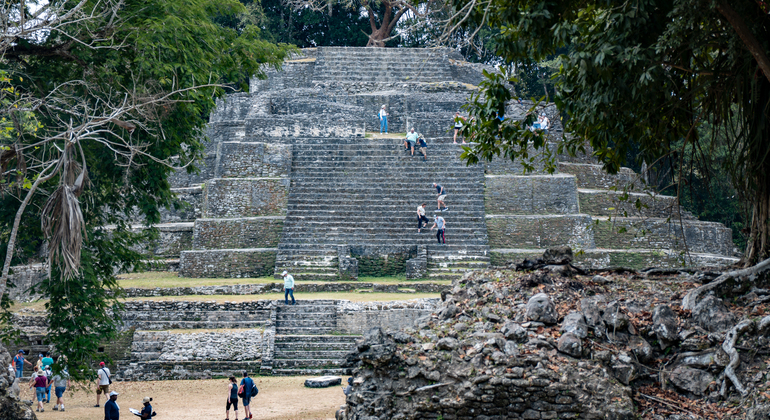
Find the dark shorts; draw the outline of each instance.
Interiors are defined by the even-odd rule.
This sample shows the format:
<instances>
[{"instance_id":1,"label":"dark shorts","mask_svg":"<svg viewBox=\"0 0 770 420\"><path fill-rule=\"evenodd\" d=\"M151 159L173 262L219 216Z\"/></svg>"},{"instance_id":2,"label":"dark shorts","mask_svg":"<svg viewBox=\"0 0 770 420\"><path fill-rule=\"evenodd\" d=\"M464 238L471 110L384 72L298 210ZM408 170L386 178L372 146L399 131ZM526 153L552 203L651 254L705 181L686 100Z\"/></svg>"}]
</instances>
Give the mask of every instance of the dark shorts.
<instances>
[{"instance_id":1,"label":"dark shorts","mask_svg":"<svg viewBox=\"0 0 770 420\"><path fill-rule=\"evenodd\" d=\"M57 398L62 398L63 395L66 390L66 387L55 387L55 394Z\"/></svg>"},{"instance_id":2,"label":"dark shorts","mask_svg":"<svg viewBox=\"0 0 770 420\"><path fill-rule=\"evenodd\" d=\"M251 397L246 397L242 398L242 405L245 407L249 406Z\"/></svg>"},{"instance_id":3,"label":"dark shorts","mask_svg":"<svg viewBox=\"0 0 770 420\"><path fill-rule=\"evenodd\" d=\"M226 405L226 411L229 411L232 405L234 410L238 411L238 399L236 398L234 399L228 399Z\"/></svg>"}]
</instances>

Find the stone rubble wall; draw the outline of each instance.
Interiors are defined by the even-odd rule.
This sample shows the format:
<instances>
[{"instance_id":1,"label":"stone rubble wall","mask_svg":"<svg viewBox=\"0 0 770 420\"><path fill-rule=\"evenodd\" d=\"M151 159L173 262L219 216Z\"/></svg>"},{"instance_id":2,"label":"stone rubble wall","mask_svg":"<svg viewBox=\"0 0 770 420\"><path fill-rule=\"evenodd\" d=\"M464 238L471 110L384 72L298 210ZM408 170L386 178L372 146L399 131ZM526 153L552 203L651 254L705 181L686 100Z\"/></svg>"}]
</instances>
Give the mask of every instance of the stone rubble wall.
<instances>
[{"instance_id":1,"label":"stone rubble wall","mask_svg":"<svg viewBox=\"0 0 770 420\"><path fill-rule=\"evenodd\" d=\"M418 299L407 301L375 302L360 302L340 301L337 305L337 330L342 333L349 334L362 334L373 328L380 328L394 331L413 326L416 320L432 313L439 303L440 299L433 298L431 299Z\"/></svg>"},{"instance_id":2,"label":"stone rubble wall","mask_svg":"<svg viewBox=\"0 0 770 420\"><path fill-rule=\"evenodd\" d=\"M289 178L220 178L207 181L205 188L205 217L225 218L281 215L285 214L289 187Z\"/></svg>"},{"instance_id":3,"label":"stone rubble wall","mask_svg":"<svg viewBox=\"0 0 770 420\"><path fill-rule=\"evenodd\" d=\"M198 219L194 225L192 249L198 250L215 249L251 248L276 248L278 244L283 226L283 217L269 216L260 217L227 219Z\"/></svg>"},{"instance_id":4,"label":"stone rubble wall","mask_svg":"<svg viewBox=\"0 0 770 420\"><path fill-rule=\"evenodd\" d=\"M36 286L47 278L47 269L41 264L29 264L31 265L15 266L11 267L11 273L7 281L15 286L7 289L8 296L13 300L20 301L30 301L36 299L38 295L31 295L29 292L31 288Z\"/></svg>"},{"instance_id":5,"label":"stone rubble wall","mask_svg":"<svg viewBox=\"0 0 770 420\"><path fill-rule=\"evenodd\" d=\"M288 177L291 169L291 145L264 143L238 142L221 142L220 157L220 162L217 173L221 177L225 178L232 177L242 178L257 177Z\"/></svg>"},{"instance_id":6,"label":"stone rubble wall","mask_svg":"<svg viewBox=\"0 0 770 420\"><path fill-rule=\"evenodd\" d=\"M130 298L143 297L184 296L201 295L205 296L224 295L259 295L269 293L283 292L283 282L273 282L269 283L214 286L184 287L162 288L123 288L123 296ZM296 297L301 298L303 293L347 292L352 291L368 291L380 293L439 293L449 288L449 286L435 283L409 283L381 284L366 282L356 282L354 283L296 283L294 291Z\"/></svg>"},{"instance_id":7,"label":"stone rubble wall","mask_svg":"<svg viewBox=\"0 0 770 420\"><path fill-rule=\"evenodd\" d=\"M574 214L579 213L577 191L574 177L567 175L517 176L513 175L487 175L485 181L485 202L486 214L501 214L516 215L527 214L531 215L540 214Z\"/></svg>"},{"instance_id":8,"label":"stone rubble wall","mask_svg":"<svg viewBox=\"0 0 770 420\"><path fill-rule=\"evenodd\" d=\"M567 245L574 249L588 249L596 247L592 230L593 219L589 215L573 214L575 215L551 216L542 216L520 215L487 216L486 221L490 239L490 248L507 248L540 249L558 246Z\"/></svg>"},{"instance_id":9,"label":"stone rubble wall","mask_svg":"<svg viewBox=\"0 0 770 420\"><path fill-rule=\"evenodd\" d=\"M185 251L181 253L179 275L183 277L204 278L218 278L222 277L239 278L248 278L272 276L274 272L277 248L254 248L252 249L233 249L197 250Z\"/></svg>"},{"instance_id":10,"label":"stone rubble wall","mask_svg":"<svg viewBox=\"0 0 770 420\"><path fill-rule=\"evenodd\" d=\"M264 326L268 321L270 314L270 301L225 302L221 303L210 301L171 301L126 301L120 316L125 328L135 327L139 330L158 330L208 328L247 328Z\"/></svg>"}]
</instances>

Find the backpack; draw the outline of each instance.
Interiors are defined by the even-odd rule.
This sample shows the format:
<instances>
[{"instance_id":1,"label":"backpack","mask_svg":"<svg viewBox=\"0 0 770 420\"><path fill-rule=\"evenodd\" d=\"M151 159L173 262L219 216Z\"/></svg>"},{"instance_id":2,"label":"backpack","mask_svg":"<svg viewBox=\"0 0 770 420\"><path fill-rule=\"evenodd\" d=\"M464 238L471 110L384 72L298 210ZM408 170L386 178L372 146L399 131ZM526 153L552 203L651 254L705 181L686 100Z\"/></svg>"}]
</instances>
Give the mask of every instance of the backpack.
<instances>
[{"instance_id":1,"label":"backpack","mask_svg":"<svg viewBox=\"0 0 770 420\"><path fill-rule=\"evenodd\" d=\"M251 397L255 397L258 393L259 392L257 386L254 384L253 383L250 395Z\"/></svg>"},{"instance_id":2,"label":"backpack","mask_svg":"<svg viewBox=\"0 0 770 420\"><path fill-rule=\"evenodd\" d=\"M238 394L237 392L238 397L243 398L246 396L245 390L245 386L243 383L238 389Z\"/></svg>"}]
</instances>

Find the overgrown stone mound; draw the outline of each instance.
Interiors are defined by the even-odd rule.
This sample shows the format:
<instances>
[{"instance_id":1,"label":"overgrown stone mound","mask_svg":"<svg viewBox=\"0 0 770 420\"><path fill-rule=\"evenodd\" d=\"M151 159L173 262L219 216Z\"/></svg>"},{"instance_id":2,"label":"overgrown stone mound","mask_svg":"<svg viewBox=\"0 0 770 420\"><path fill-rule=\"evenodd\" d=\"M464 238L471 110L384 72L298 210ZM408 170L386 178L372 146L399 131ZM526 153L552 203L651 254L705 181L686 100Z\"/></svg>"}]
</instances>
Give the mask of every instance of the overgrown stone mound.
<instances>
[{"instance_id":1,"label":"overgrown stone mound","mask_svg":"<svg viewBox=\"0 0 770 420\"><path fill-rule=\"evenodd\" d=\"M20 401L17 396L12 390L15 378L9 373L6 367L10 365L11 361L11 356L4 346L0 343L0 366L5 367L0 370L0 419L7 420L32 420L37 418L31 408L26 404Z\"/></svg>"},{"instance_id":2,"label":"overgrown stone mound","mask_svg":"<svg viewBox=\"0 0 770 420\"><path fill-rule=\"evenodd\" d=\"M768 291L756 287L736 300L710 295L699 300L694 310L682 310L682 298L700 282L714 279L714 274L694 271L661 270L587 273L583 275L551 265L533 271L493 270L473 272L453 282L453 287L435 313L416 322L415 327L396 332L372 329L348 356L348 363L355 366L353 391L338 414L338 419L545 419L568 418L601 419L767 418L770 382L767 369L770 325Z\"/></svg>"}]
</instances>

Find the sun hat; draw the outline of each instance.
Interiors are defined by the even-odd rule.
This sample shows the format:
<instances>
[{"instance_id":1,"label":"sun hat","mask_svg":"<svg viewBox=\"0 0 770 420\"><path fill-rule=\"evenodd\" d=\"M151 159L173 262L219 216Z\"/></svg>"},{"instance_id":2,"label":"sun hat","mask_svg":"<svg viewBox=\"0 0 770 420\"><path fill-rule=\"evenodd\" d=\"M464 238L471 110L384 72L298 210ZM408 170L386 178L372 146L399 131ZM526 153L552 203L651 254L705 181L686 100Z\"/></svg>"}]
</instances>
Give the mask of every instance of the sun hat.
<instances>
[{"instance_id":1,"label":"sun hat","mask_svg":"<svg viewBox=\"0 0 770 420\"><path fill-rule=\"evenodd\" d=\"M39 357L41 357L41 358L45 356L41 353L40 355L39 353Z\"/></svg>"},{"instance_id":2,"label":"sun hat","mask_svg":"<svg viewBox=\"0 0 770 420\"><path fill-rule=\"evenodd\" d=\"M288 271L283 271L281 275L284 276L286 276L288 273Z\"/></svg>"},{"instance_id":3,"label":"sun hat","mask_svg":"<svg viewBox=\"0 0 770 420\"><path fill-rule=\"evenodd\" d=\"M149 397L144 397L142 401L143 404L148 403L153 399Z\"/></svg>"},{"instance_id":4,"label":"sun hat","mask_svg":"<svg viewBox=\"0 0 770 420\"><path fill-rule=\"evenodd\" d=\"M114 391L112 391L112 393L111 391L109 395L110 397L113 396L117 396L120 394Z\"/></svg>"}]
</instances>

